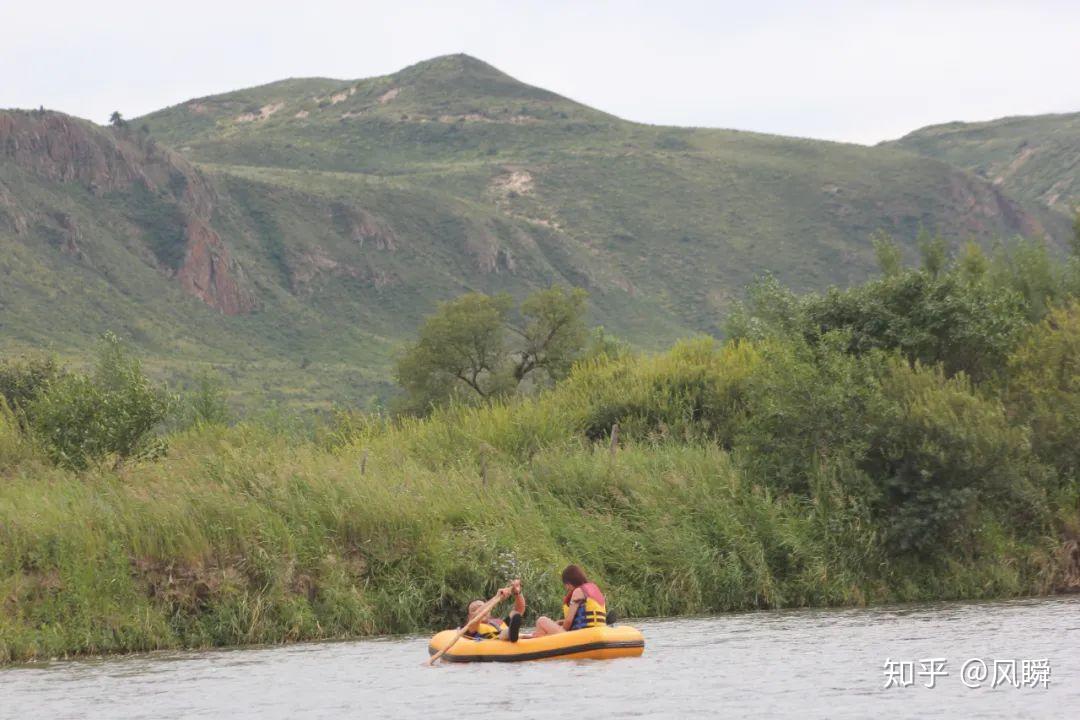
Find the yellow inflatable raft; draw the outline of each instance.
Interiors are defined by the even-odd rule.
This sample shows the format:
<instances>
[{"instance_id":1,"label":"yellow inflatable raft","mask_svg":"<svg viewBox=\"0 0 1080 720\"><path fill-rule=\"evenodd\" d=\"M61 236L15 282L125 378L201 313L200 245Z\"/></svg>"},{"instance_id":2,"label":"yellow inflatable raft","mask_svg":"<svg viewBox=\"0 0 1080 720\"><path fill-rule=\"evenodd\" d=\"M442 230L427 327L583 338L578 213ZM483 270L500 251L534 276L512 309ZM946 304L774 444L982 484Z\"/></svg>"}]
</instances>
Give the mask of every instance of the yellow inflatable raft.
<instances>
[{"instance_id":1,"label":"yellow inflatable raft","mask_svg":"<svg viewBox=\"0 0 1080 720\"><path fill-rule=\"evenodd\" d=\"M500 640L478 640L465 637L458 641L440 659L453 662L513 662L560 658L583 659L605 659L640 656L644 650L644 638L641 632L632 627L619 625L588 628L532 639L521 639L516 643ZM456 631L446 630L435 635L429 642L429 655L434 655L454 639Z\"/></svg>"}]
</instances>

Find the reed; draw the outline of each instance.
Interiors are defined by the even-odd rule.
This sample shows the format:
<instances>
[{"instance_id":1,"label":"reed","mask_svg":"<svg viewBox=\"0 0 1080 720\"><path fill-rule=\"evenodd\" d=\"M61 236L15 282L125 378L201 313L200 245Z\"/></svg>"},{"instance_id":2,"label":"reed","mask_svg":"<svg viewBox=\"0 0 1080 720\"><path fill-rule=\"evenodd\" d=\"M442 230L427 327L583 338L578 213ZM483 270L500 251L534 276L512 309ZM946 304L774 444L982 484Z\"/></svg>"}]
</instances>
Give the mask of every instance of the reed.
<instances>
[{"instance_id":1,"label":"reed","mask_svg":"<svg viewBox=\"0 0 1080 720\"><path fill-rule=\"evenodd\" d=\"M0 661L73 655L418 632L457 625L471 599L488 597L511 577L522 576L533 613L557 613L562 590L557 575L568 562L580 563L605 590L621 618L816 605L855 605L903 600L998 597L1045 592L1053 585L1055 540L1051 526L1019 522L1010 506L975 505L977 532L920 553L897 554L886 544L854 455L819 453L806 459L800 493L759 474L738 437L755 397L767 346L694 340L660 356L594 361L551 392L483 407L448 407L423 420L342 414L312 431L279 421L249 420L230 427L205 423L170 435L167 457L115 467L107 461L78 473L53 467L15 431L10 414L0 415ZM948 391L979 403L972 389L918 375L920 396ZM1043 502L1071 518L1077 494L1067 488ZM614 452L603 430L617 419L622 429Z\"/></svg>"}]
</instances>

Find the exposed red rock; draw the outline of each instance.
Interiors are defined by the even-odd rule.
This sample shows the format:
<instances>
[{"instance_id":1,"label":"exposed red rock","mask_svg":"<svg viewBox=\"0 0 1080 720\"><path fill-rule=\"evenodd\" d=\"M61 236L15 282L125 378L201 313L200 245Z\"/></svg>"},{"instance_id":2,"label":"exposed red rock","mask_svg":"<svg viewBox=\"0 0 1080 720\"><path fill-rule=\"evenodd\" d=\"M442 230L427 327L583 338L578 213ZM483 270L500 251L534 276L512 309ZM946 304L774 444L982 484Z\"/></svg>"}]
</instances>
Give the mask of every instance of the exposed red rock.
<instances>
[{"instance_id":1,"label":"exposed red rock","mask_svg":"<svg viewBox=\"0 0 1080 720\"><path fill-rule=\"evenodd\" d=\"M209 305L227 314L245 313L256 307L253 296L243 285L241 268L210 223L217 200L214 190L199 171L178 154L160 147L149 135L128 126L116 129L101 128L89 122L54 112L0 111L0 160L11 162L18 168L58 183L73 182L82 184L98 195L108 192L123 192L139 186L178 206L180 217L186 218L184 261L174 274L185 290ZM81 257L79 230L65 213L58 213L50 219L62 238L60 250ZM27 220L7 198L0 186L0 221L12 226L17 235L26 231Z\"/></svg>"},{"instance_id":2,"label":"exposed red rock","mask_svg":"<svg viewBox=\"0 0 1080 720\"><path fill-rule=\"evenodd\" d=\"M17 166L58 182L82 182L98 191L114 190L128 187L137 180L146 180L135 151L123 144L112 141L105 132L94 128L90 123L57 113L47 112L20 111L0 113L0 144L5 158L14 162Z\"/></svg>"},{"instance_id":3,"label":"exposed red rock","mask_svg":"<svg viewBox=\"0 0 1080 720\"><path fill-rule=\"evenodd\" d=\"M997 187L958 173L951 176L951 193L957 205L962 211L960 215L972 233L989 233L1002 219L1010 226L1019 228L1021 234L1031 237L1043 237L1047 235L1047 230L1036 217L1026 211L1015 201L1006 195Z\"/></svg>"},{"instance_id":4,"label":"exposed red rock","mask_svg":"<svg viewBox=\"0 0 1080 720\"><path fill-rule=\"evenodd\" d=\"M227 315L236 315L248 312L255 307L254 297L240 285L241 271L239 265L233 260L220 236L206 223L196 216L191 216L188 221L185 234L187 249L183 263L177 272L176 277L186 291Z\"/></svg>"}]
</instances>

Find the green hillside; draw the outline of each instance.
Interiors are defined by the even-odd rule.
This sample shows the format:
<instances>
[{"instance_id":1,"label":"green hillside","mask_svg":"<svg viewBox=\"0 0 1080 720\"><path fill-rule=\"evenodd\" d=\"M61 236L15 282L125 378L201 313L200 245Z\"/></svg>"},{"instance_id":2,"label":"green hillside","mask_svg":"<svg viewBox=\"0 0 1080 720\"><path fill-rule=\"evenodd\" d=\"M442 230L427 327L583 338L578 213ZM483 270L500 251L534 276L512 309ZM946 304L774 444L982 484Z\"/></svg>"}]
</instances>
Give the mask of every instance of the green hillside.
<instances>
[{"instance_id":1,"label":"green hillside","mask_svg":"<svg viewBox=\"0 0 1080 720\"><path fill-rule=\"evenodd\" d=\"M1080 113L1020 117L1012 117L981 123L952 123L920 129L888 145L900 147L968 169L1007 191L1015 197L1037 202L1067 214L1075 212L1080 200Z\"/></svg>"},{"instance_id":2,"label":"green hillside","mask_svg":"<svg viewBox=\"0 0 1080 720\"><path fill-rule=\"evenodd\" d=\"M718 332L727 309L751 278L770 270L797 289L851 283L866 277L875 265L868 235L882 227L910 246L919 226L939 232L954 243L1022 233L1059 242L1069 233L1066 218L1035 203L1017 201L992 184L942 162L899 149L875 148L723 130L659 127L627 122L518 81L471 57L456 55L429 60L389 76L357 81L296 79L186 102L115 128L104 128L54 112L0 111L0 352L47 346L63 355L79 353L97 333L110 328L136 341L160 373L182 382L207 364L227 373L243 395L265 403L363 403L388 393L391 358L437 302L469 290L523 294L552 283L579 285L590 291L590 320L648 349L696 332Z\"/></svg>"}]
</instances>

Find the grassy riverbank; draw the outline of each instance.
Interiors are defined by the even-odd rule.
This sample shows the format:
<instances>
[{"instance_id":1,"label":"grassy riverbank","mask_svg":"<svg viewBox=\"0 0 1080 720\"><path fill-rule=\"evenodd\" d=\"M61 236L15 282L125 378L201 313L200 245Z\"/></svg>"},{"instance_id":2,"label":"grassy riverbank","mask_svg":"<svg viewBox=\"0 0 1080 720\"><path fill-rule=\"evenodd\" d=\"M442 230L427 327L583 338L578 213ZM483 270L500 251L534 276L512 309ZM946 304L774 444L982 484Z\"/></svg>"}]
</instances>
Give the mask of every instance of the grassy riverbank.
<instances>
[{"instance_id":1,"label":"grassy riverbank","mask_svg":"<svg viewBox=\"0 0 1080 720\"><path fill-rule=\"evenodd\" d=\"M557 573L567 561L581 562L604 585L621 616L669 615L751 608L872 603L899 600L996 597L1049 592L1060 580L1061 523L1075 522L1076 486L1024 487L1027 498L967 503L960 533L947 528L938 545L903 553L883 535L888 518L875 512L849 452L821 453L798 473L806 485L797 491L780 489L745 457L745 438L726 451L722 420L747 411L767 348L699 342L657 358L593 364L547 396L490 407L448 409L427 420L384 421L360 416L340 418L313 435L284 423L205 426L174 435L167 458L120 469L94 468L77 477L49 465L8 429L0 441L7 464L0 490L0 659L13 660L71 654L266 642L428 630L454 624L469 598L490 595L499 582L520 573L536 612L555 612L559 591ZM889 372L917 381L919 395L945 393L964 436L1002 411L935 373L897 364ZM604 433L612 414L621 419L623 441L614 454Z\"/></svg>"},{"instance_id":2,"label":"grassy riverbank","mask_svg":"<svg viewBox=\"0 0 1080 720\"><path fill-rule=\"evenodd\" d=\"M971 254L948 266L899 271L851 290L801 298L766 282L732 320L730 341L689 340L658 356L604 355L578 364L567 379L536 395L437 409L426 419L345 413L316 421L273 415L228 425L208 393L188 401L187 421L176 420L178 399L153 386L110 340L93 377L39 365L5 365L2 389L22 410L0 409L0 662L89 653L284 641L432 630L457 624L469 599L487 596L513 576L524 578L532 614L558 612L560 570L568 562L582 563L623 618L743 609L1031 595L1080 586L1080 306L1065 281L1038 270L1052 265L1004 263L994 270ZM167 417L173 432L146 440L145 429Z\"/></svg>"}]
</instances>

